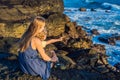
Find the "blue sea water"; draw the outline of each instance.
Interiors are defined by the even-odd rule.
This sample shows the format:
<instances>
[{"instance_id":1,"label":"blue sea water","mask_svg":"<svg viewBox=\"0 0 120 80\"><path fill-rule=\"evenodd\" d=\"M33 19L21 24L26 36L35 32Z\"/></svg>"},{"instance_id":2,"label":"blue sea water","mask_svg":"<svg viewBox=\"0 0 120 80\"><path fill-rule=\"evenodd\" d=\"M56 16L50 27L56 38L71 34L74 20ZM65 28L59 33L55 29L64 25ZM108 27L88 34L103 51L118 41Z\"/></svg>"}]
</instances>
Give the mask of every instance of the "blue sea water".
<instances>
[{"instance_id":1,"label":"blue sea water","mask_svg":"<svg viewBox=\"0 0 120 80\"><path fill-rule=\"evenodd\" d=\"M65 14L70 17L71 21L76 21L78 25L84 26L86 31L93 29L97 29L100 34L101 35L95 36L93 37L92 40L94 44L101 44L105 45L106 50L106 54L109 56L108 60L109 64L113 65L120 62L120 40L116 41L116 45L113 46L106 43L104 43L98 40L98 37L107 35L116 34L120 35L120 0L63 0L64 2L64 14ZM82 8L80 7L84 7L88 10L84 12L80 11L79 12L79 8ZM95 11L91 11L90 9L92 8L96 10Z\"/></svg>"}]
</instances>

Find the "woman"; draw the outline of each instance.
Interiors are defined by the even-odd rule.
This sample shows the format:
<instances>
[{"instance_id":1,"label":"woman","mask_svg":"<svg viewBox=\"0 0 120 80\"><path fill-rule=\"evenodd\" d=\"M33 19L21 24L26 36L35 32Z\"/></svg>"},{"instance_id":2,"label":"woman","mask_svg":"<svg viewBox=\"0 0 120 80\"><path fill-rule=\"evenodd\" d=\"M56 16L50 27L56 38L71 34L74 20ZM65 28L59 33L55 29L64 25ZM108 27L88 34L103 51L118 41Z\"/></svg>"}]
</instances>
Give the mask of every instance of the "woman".
<instances>
[{"instance_id":1,"label":"woman","mask_svg":"<svg viewBox=\"0 0 120 80\"><path fill-rule=\"evenodd\" d=\"M53 55L52 57L49 57L45 52L44 47L48 44L54 43L55 42L62 41L62 37L58 39L52 39L48 41L44 41L44 42L38 37L38 33L39 35L44 31L45 23L45 19L42 17L36 17L31 23L28 28L27 30L23 35L20 40L20 46L18 59L20 64L20 67L23 72L27 74L36 75L37 75L41 76L43 80L47 80L49 77L50 76L51 62L56 62L58 59L55 53L53 52L52 51Z\"/></svg>"}]
</instances>

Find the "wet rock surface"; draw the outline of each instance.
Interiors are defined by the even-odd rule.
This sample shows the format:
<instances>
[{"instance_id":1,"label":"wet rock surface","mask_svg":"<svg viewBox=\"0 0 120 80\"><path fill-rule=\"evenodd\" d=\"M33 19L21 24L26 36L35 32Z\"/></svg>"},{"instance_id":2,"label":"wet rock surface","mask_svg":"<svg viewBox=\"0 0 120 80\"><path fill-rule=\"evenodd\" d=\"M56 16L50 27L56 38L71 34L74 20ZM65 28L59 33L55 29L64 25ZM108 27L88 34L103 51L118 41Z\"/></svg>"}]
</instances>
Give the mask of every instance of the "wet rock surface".
<instances>
[{"instance_id":1,"label":"wet rock surface","mask_svg":"<svg viewBox=\"0 0 120 80\"><path fill-rule=\"evenodd\" d=\"M96 30L98 29L95 29L91 30L91 33L95 35L99 35L100 33Z\"/></svg>"},{"instance_id":2,"label":"wet rock surface","mask_svg":"<svg viewBox=\"0 0 120 80\"><path fill-rule=\"evenodd\" d=\"M107 43L111 45L116 45L116 41L119 40L120 40L120 35L116 34L111 34L113 35L105 35L98 38L100 41Z\"/></svg>"}]
</instances>

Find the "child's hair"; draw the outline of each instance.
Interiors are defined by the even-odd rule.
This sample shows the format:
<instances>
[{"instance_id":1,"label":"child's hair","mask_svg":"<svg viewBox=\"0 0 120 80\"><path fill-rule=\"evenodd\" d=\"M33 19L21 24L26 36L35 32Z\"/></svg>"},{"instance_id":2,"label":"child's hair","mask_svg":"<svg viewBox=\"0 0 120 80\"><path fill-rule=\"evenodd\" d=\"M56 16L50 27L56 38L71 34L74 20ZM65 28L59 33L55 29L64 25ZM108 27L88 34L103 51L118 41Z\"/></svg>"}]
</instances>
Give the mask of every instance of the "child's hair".
<instances>
[{"instance_id":1,"label":"child's hair","mask_svg":"<svg viewBox=\"0 0 120 80\"><path fill-rule=\"evenodd\" d=\"M41 41L42 39L42 41L46 39L47 32L45 28L43 31L36 35L36 37L38 37Z\"/></svg>"},{"instance_id":2,"label":"child's hair","mask_svg":"<svg viewBox=\"0 0 120 80\"><path fill-rule=\"evenodd\" d=\"M20 51L22 51L26 50L30 43L32 37L36 36L36 31L37 33L39 29L40 30L43 26L45 23L45 19L42 17L37 16L35 19L34 17L34 19L31 23L26 31L23 35L20 40Z\"/></svg>"}]
</instances>

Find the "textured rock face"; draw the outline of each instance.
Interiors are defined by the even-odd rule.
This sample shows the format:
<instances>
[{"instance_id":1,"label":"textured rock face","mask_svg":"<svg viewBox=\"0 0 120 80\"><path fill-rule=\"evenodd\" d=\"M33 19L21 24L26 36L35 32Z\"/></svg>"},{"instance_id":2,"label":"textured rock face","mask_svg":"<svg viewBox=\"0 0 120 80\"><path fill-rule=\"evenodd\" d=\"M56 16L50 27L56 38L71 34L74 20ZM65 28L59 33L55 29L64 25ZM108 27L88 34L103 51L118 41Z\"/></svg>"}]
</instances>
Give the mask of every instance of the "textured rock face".
<instances>
[{"instance_id":1,"label":"textured rock face","mask_svg":"<svg viewBox=\"0 0 120 80\"><path fill-rule=\"evenodd\" d=\"M68 17L62 14L55 14L57 13L50 15L47 20L46 22L47 24L46 25L47 29L48 37L51 36L58 36L62 34L65 30L65 27L66 21L65 17Z\"/></svg>"},{"instance_id":2,"label":"textured rock face","mask_svg":"<svg viewBox=\"0 0 120 80\"><path fill-rule=\"evenodd\" d=\"M82 31L82 27L76 25L76 22L71 22L69 18L65 15L63 13L63 4L62 0L8 0L1 0L0 3L0 12L1 10L0 17L0 52L11 53L17 53L17 45L15 44L19 39L28 27L32 19L36 16L43 16L46 20L46 26L45 26L47 30L47 37L50 38L54 38L62 35L66 37L66 38L64 42L66 44L64 44L59 43L54 45L61 50L63 49L64 50L69 52L70 50L79 49L87 49L91 47L92 43L92 41L86 36L87 34L83 29ZM67 61L71 63L73 63L73 61L72 60L67 58ZM66 58L65 56L64 58ZM62 56L63 58L63 55Z\"/></svg>"},{"instance_id":3,"label":"textured rock face","mask_svg":"<svg viewBox=\"0 0 120 80\"><path fill-rule=\"evenodd\" d=\"M51 36L58 36L62 33L64 32L65 20L65 15L62 14L64 9L63 2L62 0L8 0L1 0L0 3L0 45L0 52L8 52L11 45L15 43L21 36L25 31L29 25L31 20L36 16L44 16L42 17L46 18L46 25L48 33L48 37Z\"/></svg>"},{"instance_id":4,"label":"textured rock face","mask_svg":"<svg viewBox=\"0 0 120 80\"><path fill-rule=\"evenodd\" d=\"M6 0L1 0L0 3L0 13L1 11L0 16L0 20L11 21L15 21L24 19L28 18L32 16L41 15L52 13L54 12L55 13L62 13L64 9L63 3L62 0L8 0L10 1Z\"/></svg>"}]
</instances>

